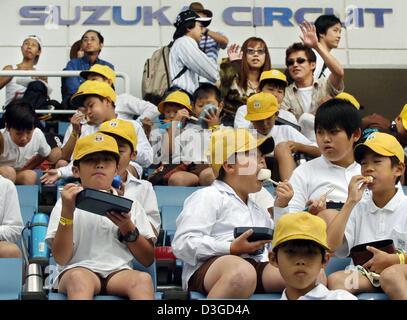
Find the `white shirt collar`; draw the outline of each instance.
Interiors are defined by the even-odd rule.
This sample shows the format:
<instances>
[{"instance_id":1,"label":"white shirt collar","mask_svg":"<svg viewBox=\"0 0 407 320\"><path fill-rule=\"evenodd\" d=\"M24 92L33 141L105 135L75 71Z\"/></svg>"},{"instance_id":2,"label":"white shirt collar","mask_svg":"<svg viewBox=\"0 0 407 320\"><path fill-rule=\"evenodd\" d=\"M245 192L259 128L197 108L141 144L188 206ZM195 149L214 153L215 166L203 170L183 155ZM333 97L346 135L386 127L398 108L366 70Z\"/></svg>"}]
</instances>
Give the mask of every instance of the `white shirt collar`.
<instances>
[{"instance_id":1,"label":"white shirt collar","mask_svg":"<svg viewBox=\"0 0 407 320\"><path fill-rule=\"evenodd\" d=\"M325 286L321 284L317 284L315 288L314 288L303 296L299 297L298 300L321 300L328 295L329 291ZM286 294L286 290L285 288L282 294L281 299L282 300L288 300L288 298Z\"/></svg>"},{"instance_id":2,"label":"white shirt collar","mask_svg":"<svg viewBox=\"0 0 407 320\"><path fill-rule=\"evenodd\" d=\"M141 183L135 176L131 174L129 170L125 170L127 171L127 181L126 179L125 184L127 184L131 182L133 182L139 184Z\"/></svg>"},{"instance_id":3,"label":"white shirt collar","mask_svg":"<svg viewBox=\"0 0 407 320\"><path fill-rule=\"evenodd\" d=\"M348 170L352 169L356 166L358 165L355 161L347 167L346 168L341 166L339 166L335 164L328 160L325 156L321 155L322 160L325 162L328 167L332 167L339 168L346 170Z\"/></svg>"},{"instance_id":4,"label":"white shirt collar","mask_svg":"<svg viewBox=\"0 0 407 320\"><path fill-rule=\"evenodd\" d=\"M367 208L368 212L373 213L375 213L379 211L379 210L391 212L397 211L396 210L404 198L405 196L403 191L401 187L399 186L397 187L397 191L396 193L388 203L382 208L377 207L375 203L374 202L372 197L369 198Z\"/></svg>"}]
</instances>

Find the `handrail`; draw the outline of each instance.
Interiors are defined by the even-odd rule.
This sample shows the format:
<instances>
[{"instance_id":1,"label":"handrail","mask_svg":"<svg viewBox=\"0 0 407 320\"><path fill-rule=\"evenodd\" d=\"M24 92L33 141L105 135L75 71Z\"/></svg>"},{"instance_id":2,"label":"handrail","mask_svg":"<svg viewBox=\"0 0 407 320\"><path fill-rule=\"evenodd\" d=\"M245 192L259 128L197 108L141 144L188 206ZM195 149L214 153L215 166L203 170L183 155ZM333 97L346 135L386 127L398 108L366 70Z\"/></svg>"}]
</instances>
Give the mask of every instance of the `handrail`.
<instances>
[{"instance_id":1,"label":"handrail","mask_svg":"<svg viewBox=\"0 0 407 320\"><path fill-rule=\"evenodd\" d=\"M2 70L0 73L0 77L9 76L32 77L32 76L37 77L43 76L54 77L68 77L79 76L81 71L46 71L34 70L36 71L30 70ZM130 94L130 78L128 74L124 72L116 72L116 77L123 78L124 84L124 92Z\"/></svg>"}]
</instances>

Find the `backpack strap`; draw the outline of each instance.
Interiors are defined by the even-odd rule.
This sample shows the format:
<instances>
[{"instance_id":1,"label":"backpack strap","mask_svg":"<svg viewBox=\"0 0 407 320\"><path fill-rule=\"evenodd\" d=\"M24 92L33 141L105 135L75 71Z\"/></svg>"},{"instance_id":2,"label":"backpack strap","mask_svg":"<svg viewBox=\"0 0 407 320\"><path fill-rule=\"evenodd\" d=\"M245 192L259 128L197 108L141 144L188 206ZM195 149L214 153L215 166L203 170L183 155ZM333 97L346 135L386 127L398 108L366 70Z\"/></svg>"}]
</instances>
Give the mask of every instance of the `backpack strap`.
<instances>
[{"instance_id":1,"label":"backpack strap","mask_svg":"<svg viewBox=\"0 0 407 320\"><path fill-rule=\"evenodd\" d=\"M163 51L162 49L162 56L164 63L165 70L166 74L167 83L167 87L168 89L171 85L171 83L170 74L168 68L168 63L166 59L165 52L165 47ZM168 51L172 45L172 43L171 42L169 46L168 44Z\"/></svg>"},{"instance_id":2,"label":"backpack strap","mask_svg":"<svg viewBox=\"0 0 407 320\"><path fill-rule=\"evenodd\" d=\"M324 62L323 66L319 75L318 79L319 79L323 76L324 72L327 67L328 66L324 63L326 62Z\"/></svg>"},{"instance_id":3,"label":"backpack strap","mask_svg":"<svg viewBox=\"0 0 407 320\"><path fill-rule=\"evenodd\" d=\"M173 81L177 79L183 75L188 69L185 65L183 68L172 80Z\"/></svg>"}]
</instances>

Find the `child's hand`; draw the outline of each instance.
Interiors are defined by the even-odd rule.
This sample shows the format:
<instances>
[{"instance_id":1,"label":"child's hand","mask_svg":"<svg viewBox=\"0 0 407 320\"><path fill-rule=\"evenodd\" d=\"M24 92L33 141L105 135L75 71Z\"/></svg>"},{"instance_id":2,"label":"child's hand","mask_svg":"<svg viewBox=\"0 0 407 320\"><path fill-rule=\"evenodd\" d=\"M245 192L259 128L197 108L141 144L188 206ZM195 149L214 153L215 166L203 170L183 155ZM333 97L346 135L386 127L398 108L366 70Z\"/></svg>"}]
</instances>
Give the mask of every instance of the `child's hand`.
<instances>
[{"instance_id":1,"label":"child's hand","mask_svg":"<svg viewBox=\"0 0 407 320\"><path fill-rule=\"evenodd\" d=\"M123 236L135 229L135 225L131 219L131 214L129 213L118 213L113 211L109 211L106 216L116 225L117 225L120 231Z\"/></svg>"},{"instance_id":2,"label":"child's hand","mask_svg":"<svg viewBox=\"0 0 407 320\"><path fill-rule=\"evenodd\" d=\"M41 183L46 184L54 184L59 178L58 173L58 169L49 169L44 172L44 173L40 178Z\"/></svg>"},{"instance_id":3,"label":"child's hand","mask_svg":"<svg viewBox=\"0 0 407 320\"><path fill-rule=\"evenodd\" d=\"M243 56L243 52L240 49L239 45L237 44L231 44L227 50L227 52L229 59L229 61L241 60Z\"/></svg>"},{"instance_id":4,"label":"child's hand","mask_svg":"<svg viewBox=\"0 0 407 320\"><path fill-rule=\"evenodd\" d=\"M183 108L179 110L178 109L177 113L174 118L173 121L181 121L185 118L189 119L190 118L189 111L187 109Z\"/></svg>"},{"instance_id":5,"label":"child's hand","mask_svg":"<svg viewBox=\"0 0 407 320\"><path fill-rule=\"evenodd\" d=\"M307 201L306 205L307 207L306 211L314 215L316 215L323 210L327 209L326 208L326 196L322 195L319 199L315 200L311 200Z\"/></svg>"},{"instance_id":6,"label":"child's hand","mask_svg":"<svg viewBox=\"0 0 407 320\"><path fill-rule=\"evenodd\" d=\"M142 126L145 133L147 137L149 137L152 129L153 123L151 119L147 117L144 117L142 121Z\"/></svg>"},{"instance_id":7,"label":"child's hand","mask_svg":"<svg viewBox=\"0 0 407 320\"><path fill-rule=\"evenodd\" d=\"M383 270L395 264L399 264L399 257L395 254L390 254L373 247L367 245L366 249L372 253L373 253L373 258L372 258L363 265L364 268L376 273L380 274Z\"/></svg>"},{"instance_id":8,"label":"child's hand","mask_svg":"<svg viewBox=\"0 0 407 320\"><path fill-rule=\"evenodd\" d=\"M289 180L283 180L285 181L279 183L276 188L276 191L277 197L273 206L282 208L287 207L289 202L292 198L294 194L294 191L291 184L287 181Z\"/></svg>"},{"instance_id":9,"label":"child's hand","mask_svg":"<svg viewBox=\"0 0 407 320\"><path fill-rule=\"evenodd\" d=\"M348 196L347 201L352 203L356 203L360 201L363 195L363 193L367 186L366 180L364 176L358 175L353 177L352 178L348 187Z\"/></svg>"},{"instance_id":10,"label":"child's hand","mask_svg":"<svg viewBox=\"0 0 407 320\"><path fill-rule=\"evenodd\" d=\"M83 190L83 187L79 185L73 183L69 183L64 186L64 187L61 193L62 204L63 210L66 209L66 212L74 214L72 213L75 209L75 203L77 194ZM67 218L72 218L70 217L64 216Z\"/></svg>"},{"instance_id":11,"label":"child's hand","mask_svg":"<svg viewBox=\"0 0 407 320\"><path fill-rule=\"evenodd\" d=\"M71 117L70 122L71 123L73 132L75 132L77 135L79 137L81 133L81 125L82 127L81 121L83 121L86 117L86 115L81 112L77 112Z\"/></svg>"},{"instance_id":12,"label":"child's hand","mask_svg":"<svg viewBox=\"0 0 407 320\"><path fill-rule=\"evenodd\" d=\"M230 253L233 255L250 254L264 247L264 245L271 242L271 240L262 240L251 242L250 242L246 239L252 235L253 231L252 229L249 229L231 242Z\"/></svg>"},{"instance_id":13,"label":"child's hand","mask_svg":"<svg viewBox=\"0 0 407 320\"><path fill-rule=\"evenodd\" d=\"M209 128L212 126L216 125L220 125L221 121L220 122L220 117L221 109L219 108L215 111L211 109L210 110L206 112L206 115L204 119L207 123Z\"/></svg>"}]
</instances>

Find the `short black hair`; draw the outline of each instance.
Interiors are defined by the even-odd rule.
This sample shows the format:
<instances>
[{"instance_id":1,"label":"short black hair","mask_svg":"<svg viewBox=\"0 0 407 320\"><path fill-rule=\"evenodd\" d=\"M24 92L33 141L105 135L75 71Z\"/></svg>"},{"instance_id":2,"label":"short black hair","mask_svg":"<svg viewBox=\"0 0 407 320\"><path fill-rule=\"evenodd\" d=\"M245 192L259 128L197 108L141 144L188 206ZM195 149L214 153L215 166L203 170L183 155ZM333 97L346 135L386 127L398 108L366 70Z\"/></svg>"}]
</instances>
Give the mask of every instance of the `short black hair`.
<instances>
[{"instance_id":1,"label":"short black hair","mask_svg":"<svg viewBox=\"0 0 407 320\"><path fill-rule=\"evenodd\" d=\"M316 133L318 129L332 130L338 127L345 130L349 139L358 129L361 129L361 117L359 111L350 103L341 99L334 99L329 100L325 102L316 110L314 130Z\"/></svg>"},{"instance_id":2,"label":"short black hair","mask_svg":"<svg viewBox=\"0 0 407 320\"><path fill-rule=\"evenodd\" d=\"M82 42L84 37L87 33L91 32L96 33L100 43L103 44L104 42L104 38L101 34L101 33L97 31L92 29L89 29L82 35L81 40Z\"/></svg>"},{"instance_id":3,"label":"short black hair","mask_svg":"<svg viewBox=\"0 0 407 320\"><path fill-rule=\"evenodd\" d=\"M218 87L210 83L203 83L194 91L193 96L193 103L194 103L200 98L206 97L207 95L211 94L211 93L215 95L217 101L220 103L222 100L221 92Z\"/></svg>"},{"instance_id":4,"label":"short black hair","mask_svg":"<svg viewBox=\"0 0 407 320\"><path fill-rule=\"evenodd\" d=\"M174 33L173 38L174 41L179 38L185 35L189 30L194 28L196 23L200 23L199 22L195 20L190 20L192 21L188 21L180 26L180 27L176 29Z\"/></svg>"},{"instance_id":5,"label":"short black hair","mask_svg":"<svg viewBox=\"0 0 407 320\"><path fill-rule=\"evenodd\" d=\"M218 176L217 176L216 180L223 181L225 180L226 174L225 169L224 171L223 165L219 170Z\"/></svg>"},{"instance_id":6,"label":"short black hair","mask_svg":"<svg viewBox=\"0 0 407 320\"><path fill-rule=\"evenodd\" d=\"M313 249L320 250L322 262L323 263L327 261L325 259L326 249L318 243L314 241L310 240L298 239L293 239L295 240L290 240L282 243L276 247L273 248L273 252L275 253L275 258L278 263L277 253L278 255L278 250L285 247L298 248Z\"/></svg>"},{"instance_id":7,"label":"short black hair","mask_svg":"<svg viewBox=\"0 0 407 320\"><path fill-rule=\"evenodd\" d=\"M285 82L277 79L266 79L262 81L261 81L259 85L259 90L262 91L263 87L267 84L273 85L284 90L286 89L287 85Z\"/></svg>"},{"instance_id":8,"label":"short black hair","mask_svg":"<svg viewBox=\"0 0 407 320\"><path fill-rule=\"evenodd\" d=\"M340 20L337 16L333 15L321 15L315 20L314 24L316 28L316 30L317 36L319 41L320 39L320 35L322 34L326 34L328 29L337 24L340 24L342 27L342 24Z\"/></svg>"},{"instance_id":9,"label":"short black hair","mask_svg":"<svg viewBox=\"0 0 407 320\"><path fill-rule=\"evenodd\" d=\"M311 62L316 62L316 55L312 49L304 44L300 42L296 42L298 43L294 43L286 49L286 65L288 66L287 62L289 57L292 53L300 51L304 51L306 56L310 63Z\"/></svg>"},{"instance_id":10,"label":"short black hair","mask_svg":"<svg viewBox=\"0 0 407 320\"><path fill-rule=\"evenodd\" d=\"M38 124L38 118L34 110L30 104L22 101L17 100L10 103L5 107L5 112L3 116L6 128L12 128L18 130L33 130Z\"/></svg>"}]
</instances>

